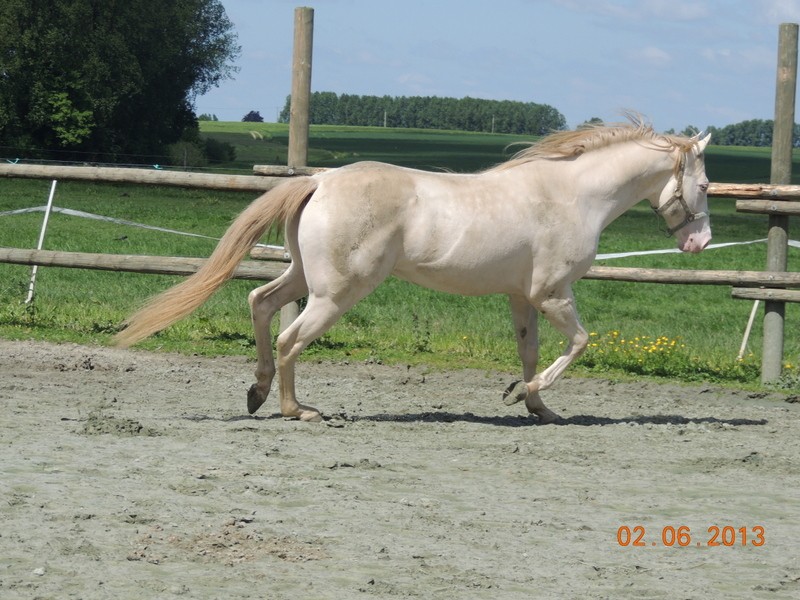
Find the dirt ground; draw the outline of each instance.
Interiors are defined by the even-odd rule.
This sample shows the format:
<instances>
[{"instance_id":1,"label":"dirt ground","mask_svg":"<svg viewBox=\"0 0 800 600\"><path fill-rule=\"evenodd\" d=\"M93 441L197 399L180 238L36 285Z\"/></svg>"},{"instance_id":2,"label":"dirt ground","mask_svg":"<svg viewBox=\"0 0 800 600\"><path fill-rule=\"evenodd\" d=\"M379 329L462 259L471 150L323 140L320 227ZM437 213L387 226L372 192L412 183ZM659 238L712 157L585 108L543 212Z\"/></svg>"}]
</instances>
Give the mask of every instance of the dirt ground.
<instances>
[{"instance_id":1,"label":"dirt ground","mask_svg":"<svg viewBox=\"0 0 800 600\"><path fill-rule=\"evenodd\" d=\"M328 418L321 425L288 421L275 414L277 401L271 398L256 418L247 415L244 401L254 364L238 358L210 359L71 345L0 341L0 598L227 598L305 599L394 598L498 599L515 598L800 598L800 405L795 398L701 386L690 387L568 378L544 395L546 403L564 417L557 425L537 426L520 405L506 407L499 398L513 374L477 371L435 373L376 364L300 364L298 371L300 400L319 407Z\"/></svg>"}]
</instances>

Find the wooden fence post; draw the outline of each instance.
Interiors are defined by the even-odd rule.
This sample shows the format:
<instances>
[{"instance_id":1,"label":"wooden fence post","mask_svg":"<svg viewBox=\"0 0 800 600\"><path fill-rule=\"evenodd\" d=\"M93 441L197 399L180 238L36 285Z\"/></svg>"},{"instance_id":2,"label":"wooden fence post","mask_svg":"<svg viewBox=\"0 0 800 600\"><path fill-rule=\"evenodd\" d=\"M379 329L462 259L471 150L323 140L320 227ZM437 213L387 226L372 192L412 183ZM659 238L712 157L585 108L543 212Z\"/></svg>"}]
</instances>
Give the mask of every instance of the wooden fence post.
<instances>
[{"instance_id":1,"label":"wooden fence post","mask_svg":"<svg viewBox=\"0 0 800 600\"><path fill-rule=\"evenodd\" d=\"M288 167L307 167L309 124L309 111L311 87L312 54L313 46L313 28L314 12L313 8L301 7L295 9L293 58L288 157Z\"/></svg>"},{"instance_id":2,"label":"wooden fence post","mask_svg":"<svg viewBox=\"0 0 800 600\"><path fill-rule=\"evenodd\" d=\"M798 24L782 23L779 29L779 39L774 126L771 168L771 184L790 184L792 171L792 153L794 133L795 93L797 78L798 38ZM765 311L763 328L762 383L774 382L781 377L784 343L785 305L782 301L768 300L765 304ZM771 214L769 219L767 271L786 271L788 250L788 216Z\"/></svg>"},{"instance_id":3,"label":"wooden fence post","mask_svg":"<svg viewBox=\"0 0 800 600\"><path fill-rule=\"evenodd\" d=\"M314 9L306 7L295 8L293 57L288 156L288 167L294 168L307 166L309 126L309 111L311 88L311 76L313 41L313 27ZM292 302L281 308L280 331L285 330L299 315L300 310L297 302Z\"/></svg>"}]
</instances>

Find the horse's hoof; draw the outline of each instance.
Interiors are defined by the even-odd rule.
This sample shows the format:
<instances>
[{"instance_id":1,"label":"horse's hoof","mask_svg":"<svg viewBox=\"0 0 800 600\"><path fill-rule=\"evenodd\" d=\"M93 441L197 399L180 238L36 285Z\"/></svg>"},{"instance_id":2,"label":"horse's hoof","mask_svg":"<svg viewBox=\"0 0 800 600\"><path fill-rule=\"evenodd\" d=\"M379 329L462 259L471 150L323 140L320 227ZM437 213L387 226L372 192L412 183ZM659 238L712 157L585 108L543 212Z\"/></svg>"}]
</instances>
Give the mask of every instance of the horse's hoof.
<instances>
[{"instance_id":1,"label":"horse's hoof","mask_svg":"<svg viewBox=\"0 0 800 600\"><path fill-rule=\"evenodd\" d=\"M535 414L538 419L538 425L546 425L554 423L561 419L560 415L546 408L540 411L531 413L531 414Z\"/></svg>"},{"instance_id":2,"label":"horse's hoof","mask_svg":"<svg viewBox=\"0 0 800 600\"><path fill-rule=\"evenodd\" d=\"M304 411L300 416L300 420L304 422L314 423L318 423L323 421L322 415L318 412L314 411Z\"/></svg>"},{"instance_id":3,"label":"horse's hoof","mask_svg":"<svg viewBox=\"0 0 800 600\"><path fill-rule=\"evenodd\" d=\"M247 406L249 414L253 414L263 405L266 400L266 395L260 394L257 384L253 384L248 391L247 398Z\"/></svg>"},{"instance_id":4,"label":"horse's hoof","mask_svg":"<svg viewBox=\"0 0 800 600\"><path fill-rule=\"evenodd\" d=\"M512 405L525 400L529 393L527 385L524 381L515 381L504 391L503 398L503 402L508 406Z\"/></svg>"},{"instance_id":5,"label":"horse's hoof","mask_svg":"<svg viewBox=\"0 0 800 600\"><path fill-rule=\"evenodd\" d=\"M302 407L299 409L288 413L283 413L284 420L298 420L303 422L316 423L323 421L322 415L316 409Z\"/></svg>"}]
</instances>

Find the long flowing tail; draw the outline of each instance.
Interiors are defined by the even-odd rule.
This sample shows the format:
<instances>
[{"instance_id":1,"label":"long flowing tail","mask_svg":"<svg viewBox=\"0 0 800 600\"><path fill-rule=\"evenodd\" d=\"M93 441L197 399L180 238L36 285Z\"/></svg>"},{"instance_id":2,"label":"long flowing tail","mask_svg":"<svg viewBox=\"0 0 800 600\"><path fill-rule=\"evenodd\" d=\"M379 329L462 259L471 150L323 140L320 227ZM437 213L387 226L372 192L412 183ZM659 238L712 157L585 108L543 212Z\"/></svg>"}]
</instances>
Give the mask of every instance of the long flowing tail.
<instances>
[{"instance_id":1,"label":"long flowing tail","mask_svg":"<svg viewBox=\"0 0 800 600\"><path fill-rule=\"evenodd\" d=\"M308 197L316 190L318 183L315 179L306 177L289 180L258 198L239 215L226 232L209 259L201 269L181 283L158 295L126 321L125 328L114 337L114 344L121 347L128 347L187 316L201 305L230 278L245 255L257 242L271 224L275 222L285 222L299 211Z\"/></svg>"}]
</instances>

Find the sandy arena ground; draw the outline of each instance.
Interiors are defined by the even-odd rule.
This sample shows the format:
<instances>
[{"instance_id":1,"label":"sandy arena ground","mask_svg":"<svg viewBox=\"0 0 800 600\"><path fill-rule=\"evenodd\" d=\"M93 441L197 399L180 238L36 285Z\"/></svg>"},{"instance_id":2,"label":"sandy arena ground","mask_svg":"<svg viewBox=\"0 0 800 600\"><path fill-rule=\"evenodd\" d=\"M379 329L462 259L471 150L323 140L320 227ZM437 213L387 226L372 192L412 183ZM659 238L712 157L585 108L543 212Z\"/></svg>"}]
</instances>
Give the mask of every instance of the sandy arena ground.
<instances>
[{"instance_id":1,"label":"sandy arena ground","mask_svg":"<svg viewBox=\"0 0 800 600\"><path fill-rule=\"evenodd\" d=\"M321 408L328 418L322 425L287 421L276 415L277 400L271 398L256 418L247 415L244 401L254 364L238 358L208 359L89 347L0 341L0 583L0 599L256 598L277 599L424 598L468 599L563 598L800 598L800 404L796 398L701 387L565 379L545 395L545 402L564 417L560 424L540 427L523 415L523 405L505 407L499 396L514 375L479 371L437 373L371 364L301 364L298 369L301 400ZM643 546L619 545L618 530L628 527ZM681 526L690 528L688 536L672 536Z\"/></svg>"}]
</instances>

